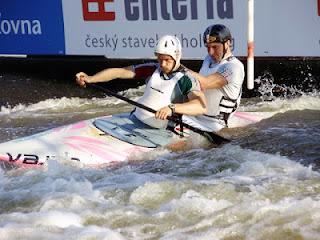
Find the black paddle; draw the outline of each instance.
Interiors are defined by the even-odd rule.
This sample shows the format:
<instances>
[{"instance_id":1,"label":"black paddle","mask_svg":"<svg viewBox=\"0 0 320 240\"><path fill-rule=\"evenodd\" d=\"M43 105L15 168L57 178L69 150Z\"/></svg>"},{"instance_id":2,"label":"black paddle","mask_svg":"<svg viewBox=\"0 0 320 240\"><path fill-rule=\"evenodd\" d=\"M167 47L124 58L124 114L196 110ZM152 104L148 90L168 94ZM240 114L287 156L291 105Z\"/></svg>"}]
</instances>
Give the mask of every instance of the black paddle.
<instances>
[{"instance_id":1,"label":"black paddle","mask_svg":"<svg viewBox=\"0 0 320 240\"><path fill-rule=\"evenodd\" d=\"M185 127L205 137L212 143L219 145L223 144L228 143L231 141L213 132L209 132L196 128L178 120L177 118L168 115L167 119L178 124L182 124ZM133 105L143 109L152 113L156 113L156 111L155 110L135 101L131 100L112 91L96 84L90 83L86 83L87 85L97 89L101 90L107 94L108 95L113 96L126 102Z\"/></svg>"}]
</instances>

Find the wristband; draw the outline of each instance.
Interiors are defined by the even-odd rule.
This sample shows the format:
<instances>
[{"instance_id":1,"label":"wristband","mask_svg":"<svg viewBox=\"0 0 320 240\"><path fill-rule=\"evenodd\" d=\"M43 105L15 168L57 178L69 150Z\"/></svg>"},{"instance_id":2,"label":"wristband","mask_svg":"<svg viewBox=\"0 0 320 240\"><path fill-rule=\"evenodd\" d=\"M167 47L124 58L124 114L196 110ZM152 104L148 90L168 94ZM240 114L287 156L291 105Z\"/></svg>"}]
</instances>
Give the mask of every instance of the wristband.
<instances>
[{"instance_id":1,"label":"wristband","mask_svg":"<svg viewBox=\"0 0 320 240\"><path fill-rule=\"evenodd\" d=\"M173 115L175 112L175 105L173 104L169 104L168 106L172 112Z\"/></svg>"}]
</instances>

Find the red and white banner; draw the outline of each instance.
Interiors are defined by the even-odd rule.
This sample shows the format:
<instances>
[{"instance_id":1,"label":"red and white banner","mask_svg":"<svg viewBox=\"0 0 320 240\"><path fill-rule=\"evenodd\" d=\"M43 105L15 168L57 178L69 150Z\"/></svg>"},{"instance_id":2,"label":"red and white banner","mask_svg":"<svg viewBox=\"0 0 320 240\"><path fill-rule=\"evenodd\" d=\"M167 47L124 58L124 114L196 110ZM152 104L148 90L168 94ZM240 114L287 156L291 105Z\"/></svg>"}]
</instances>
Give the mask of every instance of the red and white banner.
<instances>
[{"instance_id":1,"label":"red and white banner","mask_svg":"<svg viewBox=\"0 0 320 240\"><path fill-rule=\"evenodd\" d=\"M212 24L221 23L226 25L231 29L234 40L234 53L238 56L247 56L247 0L166 0L162 1L156 0L63 0L63 5L66 48L66 54L79 55L105 55L111 58L153 58L153 49L159 37L165 34L174 34L180 39L183 46L183 59L201 59L206 53L202 39L202 34L206 27ZM254 14L255 55L260 57L299 56L320 56L320 33L319 0L269 0L267 1L255 1Z\"/></svg>"},{"instance_id":2,"label":"red and white banner","mask_svg":"<svg viewBox=\"0 0 320 240\"><path fill-rule=\"evenodd\" d=\"M184 59L202 59L207 52L203 45L202 35L207 26L219 23L227 25L232 31L234 52L236 56L247 57L248 15L247 0L60 0L50 1L28 0L28 7L24 7L22 0L10 0L0 5L0 54L50 54L83 55L104 55L110 58L153 58L153 50L158 39L165 34L175 34L182 42ZM320 57L320 0L262 0L254 3L254 38L255 42L254 53L256 57ZM52 8L54 17L47 17Z\"/></svg>"}]
</instances>

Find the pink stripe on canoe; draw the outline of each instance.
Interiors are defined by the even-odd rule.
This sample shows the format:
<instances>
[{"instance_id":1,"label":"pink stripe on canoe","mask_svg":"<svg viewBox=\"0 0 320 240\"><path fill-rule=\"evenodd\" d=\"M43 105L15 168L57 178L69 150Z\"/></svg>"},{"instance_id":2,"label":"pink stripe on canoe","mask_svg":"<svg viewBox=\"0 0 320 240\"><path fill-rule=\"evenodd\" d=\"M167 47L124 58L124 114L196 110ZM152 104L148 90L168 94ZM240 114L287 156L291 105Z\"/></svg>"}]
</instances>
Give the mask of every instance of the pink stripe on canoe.
<instances>
[{"instance_id":1,"label":"pink stripe on canoe","mask_svg":"<svg viewBox=\"0 0 320 240\"><path fill-rule=\"evenodd\" d=\"M71 125L58 127L53 129L53 132L68 131L76 130L84 128L88 126L88 123L84 121L82 121Z\"/></svg>"},{"instance_id":2,"label":"pink stripe on canoe","mask_svg":"<svg viewBox=\"0 0 320 240\"><path fill-rule=\"evenodd\" d=\"M127 153L123 153L114 150L114 146L112 146L104 141L99 140L91 138L79 136L76 136L72 137L67 137L65 143L69 146L82 152L85 152L91 154L91 153L103 159L108 159L108 161L125 161L128 155Z\"/></svg>"},{"instance_id":3,"label":"pink stripe on canoe","mask_svg":"<svg viewBox=\"0 0 320 240\"><path fill-rule=\"evenodd\" d=\"M74 130L83 128L87 126L87 123L83 121L72 125L71 126L70 130Z\"/></svg>"},{"instance_id":4,"label":"pink stripe on canoe","mask_svg":"<svg viewBox=\"0 0 320 240\"><path fill-rule=\"evenodd\" d=\"M234 115L239 118L240 118L253 122L258 122L262 120L263 118L259 116L255 116L249 113L241 112L236 112Z\"/></svg>"}]
</instances>

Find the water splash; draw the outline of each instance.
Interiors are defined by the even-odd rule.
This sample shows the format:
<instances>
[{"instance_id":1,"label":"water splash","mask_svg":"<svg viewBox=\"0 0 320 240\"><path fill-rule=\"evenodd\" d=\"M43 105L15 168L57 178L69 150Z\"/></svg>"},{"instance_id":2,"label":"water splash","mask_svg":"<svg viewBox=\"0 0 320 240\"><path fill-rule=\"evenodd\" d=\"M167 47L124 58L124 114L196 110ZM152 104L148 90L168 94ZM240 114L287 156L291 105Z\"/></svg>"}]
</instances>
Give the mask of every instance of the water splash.
<instances>
[{"instance_id":1,"label":"water splash","mask_svg":"<svg viewBox=\"0 0 320 240\"><path fill-rule=\"evenodd\" d=\"M300 96L304 94L305 94L303 90L297 88L299 87L292 85L289 86L284 84L276 84L273 75L269 72L265 72L263 75L254 80L258 87L257 91L258 91L260 95L260 99L263 101L272 101L276 99L277 97L286 98L291 98Z\"/></svg>"}]
</instances>

